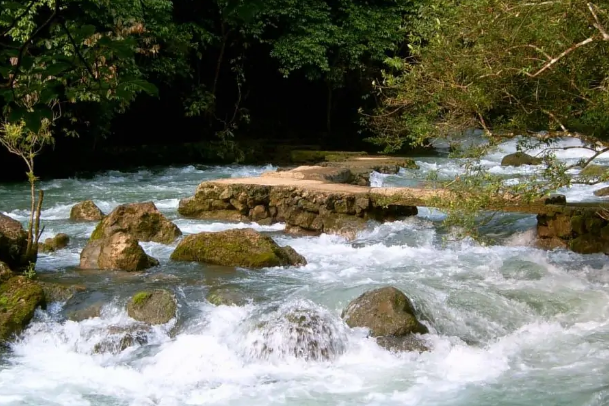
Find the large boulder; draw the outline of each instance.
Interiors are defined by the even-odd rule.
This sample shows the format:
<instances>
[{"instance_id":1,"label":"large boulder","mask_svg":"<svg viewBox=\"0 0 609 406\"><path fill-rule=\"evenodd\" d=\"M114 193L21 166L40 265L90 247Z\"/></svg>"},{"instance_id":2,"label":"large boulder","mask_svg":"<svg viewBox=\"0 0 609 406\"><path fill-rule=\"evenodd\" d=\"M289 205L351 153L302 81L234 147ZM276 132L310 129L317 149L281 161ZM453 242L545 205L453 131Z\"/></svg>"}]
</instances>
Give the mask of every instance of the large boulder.
<instances>
[{"instance_id":1,"label":"large boulder","mask_svg":"<svg viewBox=\"0 0 609 406\"><path fill-rule=\"evenodd\" d=\"M144 270L159 264L158 260L147 255L139 244L137 240L124 233L117 233L101 239L90 241L85 247L81 253L80 258L80 269L106 269L130 271L132 272Z\"/></svg>"},{"instance_id":2,"label":"large boulder","mask_svg":"<svg viewBox=\"0 0 609 406\"><path fill-rule=\"evenodd\" d=\"M419 322L416 317L412 303L404 293L393 287L386 287L366 292L351 302L343 312L342 316L346 323L351 327L364 327L369 329L371 337L393 336L399 337L417 333L423 334L428 333L427 327Z\"/></svg>"},{"instance_id":3,"label":"large boulder","mask_svg":"<svg viewBox=\"0 0 609 406\"><path fill-rule=\"evenodd\" d=\"M513 166L518 167L524 165L540 165L543 161L541 158L535 157L522 152L517 152L512 154L507 155L503 158L501 162L501 166Z\"/></svg>"},{"instance_id":4,"label":"large boulder","mask_svg":"<svg viewBox=\"0 0 609 406\"><path fill-rule=\"evenodd\" d=\"M117 233L125 233L140 241L152 241L160 243L171 243L182 234L178 227L166 218L151 201L143 203L137 203L127 204L119 206L115 209L99 223L91 236L92 241L111 236Z\"/></svg>"},{"instance_id":5,"label":"large boulder","mask_svg":"<svg viewBox=\"0 0 609 406\"><path fill-rule=\"evenodd\" d=\"M127 305L127 312L130 317L138 321L153 325L164 324L176 317L177 307L177 302L173 294L168 291L163 289L159 289L150 292L146 291L139 292L133 296Z\"/></svg>"},{"instance_id":6,"label":"large boulder","mask_svg":"<svg viewBox=\"0 0 609 406\"><path fill-rule=\"evenodd\" d=\"M78 203L71 208L70 215L70 219L74 221L98 221L103 220L104 214L94 202L89 200Z\"/></svg>"},{"instance_id":7,"label":"large boulder","mask_svg":"<svg viewBox=\"0 0 609 406\"><path fill-rule=\"evenodd\" d=\"M19 271L25 269L31 263L36 261L35 252L33 249L33 256L26 258L27 242L27 234L24 230L20 222L0 213L0 261L2 261L14 271Z\"/></svg>"},{"instance_id":8,"label":"large boulder","mask_svg":"<svg viewBox=\"0 0 609 406\"><path fill-rule=\"evenodd\" d=\"M45 299L43 289L36 283L23 276L16 276L1 284L0 287L0 340L6 340L19 333L26 327L33 317L37 306L45 306Z\"/></svg>"},{"instance_id":9,"label":"large boulder","mask_svg":"<svg viewBox=\"0 0 609 406\"><path fill-rule=\"evenodd\" d=\"M38 245L38 250L44 252L54 252L60 249L66 248L68 246L70 239L68 235L63 233L60 233L53 237L45 239L44 243Z\"/></svg>"},{"instance_id":10,"label":"large boulder","mask_svg":"<svg viewBox=\"0 0 609 406\"><path fill-rule=\"evenodd\" d=\"M185 237L179 244L171 256L171 260L182 261L190 261L229 266L242 267L256 269L268 267L306 265L306 260L290 247L281 247L271 238L252 229L237 229L219 232L204 232Z\"/></svg>"}]
</instances>

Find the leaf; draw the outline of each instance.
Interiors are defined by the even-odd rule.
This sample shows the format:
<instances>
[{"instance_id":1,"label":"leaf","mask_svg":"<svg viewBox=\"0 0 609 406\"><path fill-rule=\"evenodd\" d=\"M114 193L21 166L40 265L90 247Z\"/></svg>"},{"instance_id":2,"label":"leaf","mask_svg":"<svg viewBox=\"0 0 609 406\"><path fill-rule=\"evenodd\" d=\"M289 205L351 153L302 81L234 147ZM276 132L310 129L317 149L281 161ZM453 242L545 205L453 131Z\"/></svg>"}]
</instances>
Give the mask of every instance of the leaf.
<instances>
[{"instance_id":1,"label":"leaf","mask_svg":"<svg viewBox=\"0 0 609 406\"><path fill-rule=\"evenodd\" d=\"M73 37L74 37L78 40L82 41L92 36L96 31L96 27L92 25L83 25L72 32Z\"/></svg>"},{"instance_id":2,"label":"leaf","mask_svg":"<svg viewBox=\"0 0 609 406\"><path fill-rule=\"evenodd\" d=\"M154 96L158 96L158 88L153 84L142 79L135 79L127 82L123 82L122 85L129 88L134 90L136 92L142 91Z\"/></svg>"},{"instance_id":3,"label":"leaf","mask_svg":"<svg viewBox=\"0 0 609 406\"><path fill-rule=\"evenodd\" d=\"M8 115L8 121L12 123L18 123L24 117L22 116L26 113L26 109L20 107L16 107L12 109Z\"/></svg>"},{"instance_id":4,"label":"leaf","mask_svg":"<svg viewBox=\"0 0 609 406\"><path fill-rule=\"evenodd\" d=\"M47 67L44 71L43 73L48 76L56 76L65 71L73 67L71 66L73 65L63 62L57 62L52 65Z\"/></svg>"}]
</instances>

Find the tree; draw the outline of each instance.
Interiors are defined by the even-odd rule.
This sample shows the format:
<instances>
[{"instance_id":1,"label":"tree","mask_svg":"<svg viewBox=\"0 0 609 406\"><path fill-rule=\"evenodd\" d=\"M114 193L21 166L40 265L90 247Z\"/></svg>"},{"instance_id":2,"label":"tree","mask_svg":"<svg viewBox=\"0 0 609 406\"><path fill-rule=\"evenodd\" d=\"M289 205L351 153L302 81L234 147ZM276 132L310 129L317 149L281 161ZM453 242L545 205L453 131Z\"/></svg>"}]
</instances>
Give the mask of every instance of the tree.
<instances>
[{"instance_id":1,"label":"tree","mask_svg":"<svg viewBox=\"0 0 609 406\"><path fill-rule=\"evenodd\" d=\"M142 47L135 38L145 33L146 29L142 22L120 13L110 13L97 2L62 0L30 0L23 3L2 0L0 16L0 39L2 47L0 51L0 97L4 100L0 122L0 143L10 152L22 158L28 167L27 174L30 185L31 210L28 231L27 258L34 258L40 236L40 214L44 193L40 190L38 200L35 193L37 177L34 171L36 158L46 145L54 144L53 132L56 122L63 116L76 120L69 112L68 105L78 103L110 103L118 109L125 108L140 91L155 93L156 88L142 78L134 59L136 52L150 52L150 48Z\"/></svg>"},{"instance_id":2,"label":"tree","mask_svg":"<svg viewBox=\"0 0 609 406\"><path fill-rule=\"evenodd\" d=\"M372 141L385 147L387 151L398 150L405 144L420 144L430 137L445 137L456 143L472 137L473 130L480 129L487 143L465 150L464 155L470 157L465 175L443 186L459 191L461 198L454 202L449 219L462 225L479 205L470 203L493 194L506 194L525 199L536 198L577 182L590 184L608 180L609 174L573 177L566 172L574 166L587 166L601 153L609 151L609 34L609 7L605 2L576 0L533 0L524 2L517 0L434 0L420 5L417 18L409 28L409 54L407 58L387 59L388 69L377 87L378 94L383 98L383 106L367 121L377 133ZM502 141L524 134L518 149L543 146L542 155L547 168L538 181L530 180L513 186L485 172L476 159ZM552 142L561 135L581 138L584 148L593 151L592 157L569 167L554 159L557 146Z\"/></svg>"}]
</instances>

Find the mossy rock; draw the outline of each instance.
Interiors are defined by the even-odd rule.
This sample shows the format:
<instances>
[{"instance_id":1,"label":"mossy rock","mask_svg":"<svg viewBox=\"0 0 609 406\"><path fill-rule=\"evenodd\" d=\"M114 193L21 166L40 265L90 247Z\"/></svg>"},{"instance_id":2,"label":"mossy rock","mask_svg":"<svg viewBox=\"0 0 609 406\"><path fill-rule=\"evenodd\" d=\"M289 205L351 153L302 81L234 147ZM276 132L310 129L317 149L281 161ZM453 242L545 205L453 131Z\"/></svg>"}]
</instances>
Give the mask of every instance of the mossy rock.
<instances>
[{"instance_id":1,"label":"mossy rock","mask_svg":"<svg viewBox=\"0 0 609 406\"><path fill-rule=\"evenodd\" d=\"M0 261L4 262L8 266L15 272L20 272L28 268L29 265L36 262L36 250L32 251L30 256L26 255L27 245L27 235L20 222L0 213Z\"/></svg>"},{"instance_id":2,"label":"mossy rock","mask_svg":"<svg viewBox=\"0 0 609 406\"><path fill-rule=\"evenodd\" d=\"M121 270L132 272L140 271L159 265L159 261L152 257L147 255L136 239L125 233L117 233L99 240L90 240L81 253L80 258L80 269L98 269Z\"/></svg>"},{"instance_id":3,"label":"mossy rock","mask_svg":"<svg viewBox=\"0 0 609 406\"><path fill-rule=\"evenodd\" d=\"M607 221L606 221L595 215L589 215L591 216L587 217L585 222L586 230L591 234L595 236L600 236L601 232L601 230L606 224L607 226Z\"/></svg>"},{"instance_id":4,"label":"mossy rock","mask_svg":"<svg viewBox=\"0 0 609 406\"><path fill-rule=\"evenodd\" d=\"M544 161L540 158L534 157L525 153L521 152L517 152L512 154L507 155L503 158L501 162L501 166L511 166L518 167L524 165L540 165Z\"/></svg>"},{"instance_id":5,"label":"mossy rock","mask_svg":"<svg viewBox=\"0 0 609 406\"><path fill-rule=\"evenodd\" d=\"M70 241L68 234L60 233L53 237L45 239L44 243L38 245L38 251L47 252L54 252L60 249L66 248Z\"/></svg>"},{"instance_id":6,"label":"mossy rock","mask_svg":"<svg viewBox=\"0 0 609 406\"><path fill-rule=\"evenodd\" d=\"M580 215L574 215L571 219L571 227L573 231L577 234L584 234L586 229L586 220L584 216Z\"/></svg>"},{"instance_id":7,"label":"mossy rock","mask_svg":"<svg viewBox=\"0 0 609 406\"><path fill-rule=\"evenodd\" d=\"M579 174L580 176L589 177L600 177L606 175L608 170L609 170L609 167L597 165L589 165L584 168L583 168Z\"/></svg>"},{"instance_id":8,"label":"mossy rock","mask_svg":"<svg viewBox=\"0 0 609 406\"><path fill-rule=\"evenodd\" d=\"M290 248L281 247L270 238L252 229L238 229L219 232L205 232L185 237L179 244L171 256L172 261L189 261L228 266L241 267L256 269L279 266L294 266L306 264L306 260Z\"/></svg>"},{"instance_id":9,"label":"mossy rock","mask_svg":"<svg viewBox=\"0 0 609 406\"><path fill-rule=\"evenodd\" d=\"M41 286L23 276L16 276L1 284L0 287L0 340L6 340L21 332L33 318L36 308L40 306L45 306L45 298L43 290Z\"/></svg>"},{"instance_id":10,"label":"mossy rock","mask_svg":"<svg viewBox=\"0 0 609 406\"><path fill-rule=\"evenodd\" d=\"M88 200L79 203L72 207L70 213L70 220L75 221L100 221L104 218L104 214L94 202L90 200Z\"/></svg>"},{"instance_id":11,"label":"mossy rock","mask_svg":"<svg viewBox=\"0 0 609 406\"><path fill-rule=\"evenodd\" d=\"M137 203L127 204L119 206L115 209L99 223L89 239L92 241L111 236L117 233L125 233L140 241L151 241L168 244L174 241L182 234L178 227L166 218L156 207L153 202L147 202L143 203Z\"/></svg>"},{"instance_id":12,"label":"mossy rock","mask_svg":"<svg viewBox=\"0 0 609 406\"><path fill-rule=\"evenodd\" d=\"M603 187L603 188L596 190L593 192L595 196L602 197L604 197L609 196L609 187Z\"/></svg>"},{"instance_id":13,"label":"mossy rock","mask_svg":"<svg viewBox=\"0 0 609 406\"><path fill-rule=\"evenodd\" d=\"M142 291L135 294L129 302L127 306L128 315L134 319L152 325L164 324L176 317L177 307L177 302L173 294L168 291L163 289L151 291Z\"/></svg>"},{"instance_id":14,"label":"mossy rock","mask_svg":"<svg viewBox=\"0 0 609 406\"><path fill-rule=\"evenodd\" d=\"M229 306L242 306L247 305L249 301L247 295L242 291L238 288L233 286L221 286L219 287L211 287L206 297L206 299L212 304L218 306L222 305Z\"/></svg>"},{"instance_id":15,"label":"mossy rock","mask_svg":"<svg viewBox=\"0 0 609 406\"><path fill-rule=\"evenodd\" d=\"M4 282L11 278L15 276L11 269L8 266L8 265L3 262L0 261L0 283Z\"/></svg>"},{"instance_id":16,"label":"mossy rock","mask_svg":"<svg viewBox=\"0 0 609 406\"><path fill-rule=\"evenodd\" d=\"M411 302L404 293L393 287L387 287L370 291L363 294L351 302L343 312L342 316L346 323L351 327L364 327L369 329L370 335L374 337L391 336L399 337L415 333L423 334L428 333L427 327L419 322L416 318L414 308Z\"/></svg>"},{"instance_id":17,"label":"mossy rock","mask_svg":"<svg viewBox=\"0 0 609 406\"><path fill-rule=\"evenodd\" d=\"M590 235L584 235L576 238L570 241L569 246L571 250L577 253L584 254L591 254L596 253L609 252L609 243L603 241L597 237Z\"/></svg>"}]
</instances>

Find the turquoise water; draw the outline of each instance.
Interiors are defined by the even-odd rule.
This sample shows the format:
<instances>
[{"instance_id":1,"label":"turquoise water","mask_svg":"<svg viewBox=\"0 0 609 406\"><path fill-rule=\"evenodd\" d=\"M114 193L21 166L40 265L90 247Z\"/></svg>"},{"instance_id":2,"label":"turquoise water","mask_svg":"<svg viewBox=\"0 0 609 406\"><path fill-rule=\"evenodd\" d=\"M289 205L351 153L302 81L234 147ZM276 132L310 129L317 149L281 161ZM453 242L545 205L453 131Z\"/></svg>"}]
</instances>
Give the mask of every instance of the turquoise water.
<instances>
[{"instance_id":1,"label":"turquoise water","mask_svg":"<svg viewBox=\"0 0 609 406\"><path fill-rule=\"evenodd\" d=\"M68 219L70 206L83 199L93 199L106 213L120 203L151 200L187 234L252 225L180 219L176 212L179 198L192 195L198 182L219 177L255 176L274 167L186 167L103 173L86 179L60 179L42 183L47 195L43 216L46 237L63 231L73 238L69 248L39 258L38 271L41 278L88 286L88 300L103 300L101 316L79 322L66 320L61 302L39 313L21 338L0 354L0 405L509 405L609 405L609 270L604 256L540 250L532 247L534 216L503 215L485 231L497 237L498 245L483 246L471 241L451 241L438 225L442 214L423 209L417 217L385 225L373 224L352 242L336 236L295 237L282 234L283 225L253 226L303 254L310 264L301 268L273 268L255 271L170 262L169 257L174 247L143 242L146 251L160 260L160 265L142 274L77 270L79 253L95 225L71 223ZM349 329L340 318L341 309L362 292L385 285L397 286L411 298L431 333L425 339L431 352L394 354L377 346L361 329ZM175 292L180 305L177 319L146 332L148 342L117 351L98 352L95 347L117 328L138 328L137 324L123 309L129 296L143 287L165 287ZM330 350L328 360L295 359L290 350L296 344L282 316L296 310L316 315L329 329L307 338ZM0 210L22 221L27 217L27 186L23 184L0 184ZM240 291L253 300L243 306L213 306L204 299L210 288L221 286ZM405 172L398 176L375 178L378 184L404 184L421 175ZM453 164L444 159L422 162L449 171ZM272 353L261 351L262 346L273 349Z\"/></svg>"}]
</instances>

